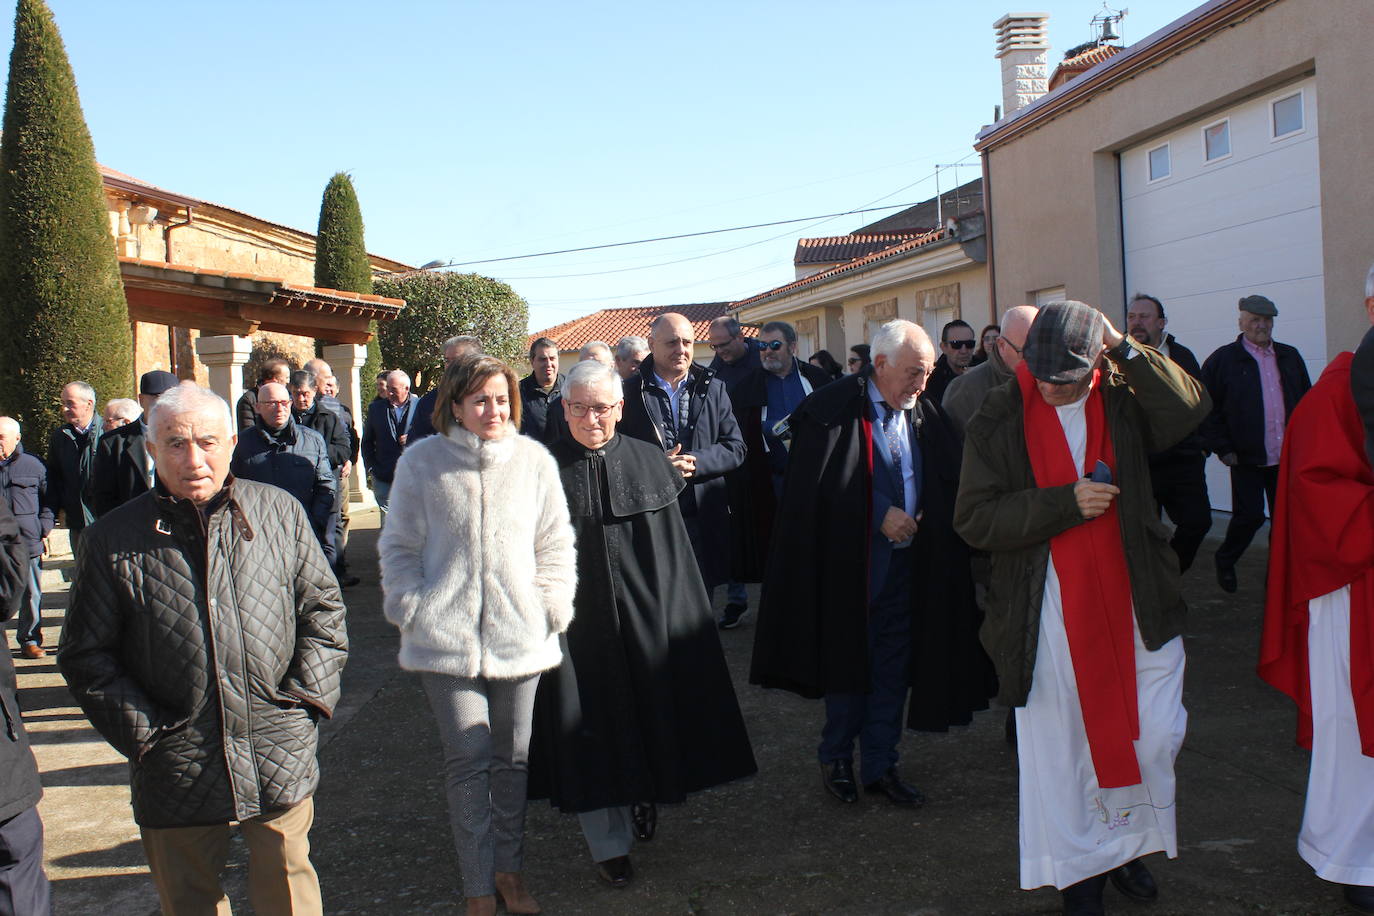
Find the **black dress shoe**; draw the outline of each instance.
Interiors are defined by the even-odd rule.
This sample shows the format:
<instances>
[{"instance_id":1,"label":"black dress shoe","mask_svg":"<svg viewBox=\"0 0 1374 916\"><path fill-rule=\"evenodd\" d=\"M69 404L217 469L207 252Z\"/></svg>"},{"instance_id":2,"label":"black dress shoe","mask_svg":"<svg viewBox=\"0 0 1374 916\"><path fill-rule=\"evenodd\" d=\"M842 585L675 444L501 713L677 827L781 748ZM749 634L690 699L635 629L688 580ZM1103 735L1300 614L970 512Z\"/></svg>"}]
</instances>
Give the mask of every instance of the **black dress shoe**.
<instances>
[{"instance_id":1,"label":"black dress shoe","mask_svg":"<svg viewBox=\"0 0 1374 916\"><path fill-rule=\"evenodd\" d=\"M1092 877L1061 890L1063 902L1063 916L1104 916L1103 892L1107 881L1107 874Z\"/></svg>"},{"instance_id":2,"label":"black dress shoe","mask_svg":"<svg viewBox=\"0 0 1374 916\"><path fill-rule=\"evenodd\" d=\"M1227 593L1236 593L1238 586L1238 582L1236 572L1233 566L1229 567L1218 565L1216 569L1218 583L1220 588Z\"/></svg>"},{"instance_id":3,"label":"black dress shoe","mask_svg":"<svg viewBox=\"0 0 1374 916\"><path fill-rule=\"evenodd\" d=\"M857 801L857 789L851 760L840 759L830 764L820 763L823 784L827 791L842 802L851 803Z\"/></svg>"},{"instance_id":4,"label":"black dress shoe","mask_svg":"<svg viewBox=\"0 0 1374 916\"><path fill-rule=\"evenodd\" d=\"M633 870L629 856L625 855L596 863L597 875L607 884L614 888L624 888L631 882L633 875Z\"/></svg>"},{"instance_id":5,"label":"black dress shoe","mask_svg":"<svg viewBox=\"0 0 1374 916\"><path fill-rule=\"evenodd\" d=\"M1152 901L1158 897L1158 888L1153 876L1140 859L1125 863L1108 873L1111 882L1118 891L1129 898L1140 901Z\"/></svg>"},{"instance_id":6,"label":"black dress shoe","mask_svg":"<svg viewBox=\"0 0 1374 916\"><path fill-rule=\"evenodd\" d=\"M914 806L924 805L926 799L919 789L902 781L897 772L896 767L891 767L877 781L865 785L865 792L872 794L883 794L894 804Z\"/></svg>"},{"instance_id":7,"label":"black dress shoe","mask_svg":"<svg viewBox=\"0 0 1374 916\"><path fill-rule=\"evenodd\" d=\"M726 630L736 628L741 625L742 621L748 610L747 604L729 603L724 608L718 622L719 629Z\"/></svg>"},{"instance_id":8,"label":"black dress shoe","mask_svg":"<svg viewBox=\"0 0 1374 916\"><path fill-rule=\"evenodd\" d=\"M1343 890L1345 900L1348 905L1359 912L1374 914L1374 887L1357 885L1344 885Z\"/></svg>"},{"instance_id":9,"label":"black dress shoe","mask_svg":"<svg viewBox=\"0 0 1374 916\"><path fill-rule=\"evenodd\" d=\"M656 830L657 813L655 804L651 802L637 803L631 805L631 815L636 837L641 840L647 841L654 837Z\"/></svg>"}]
</instances>

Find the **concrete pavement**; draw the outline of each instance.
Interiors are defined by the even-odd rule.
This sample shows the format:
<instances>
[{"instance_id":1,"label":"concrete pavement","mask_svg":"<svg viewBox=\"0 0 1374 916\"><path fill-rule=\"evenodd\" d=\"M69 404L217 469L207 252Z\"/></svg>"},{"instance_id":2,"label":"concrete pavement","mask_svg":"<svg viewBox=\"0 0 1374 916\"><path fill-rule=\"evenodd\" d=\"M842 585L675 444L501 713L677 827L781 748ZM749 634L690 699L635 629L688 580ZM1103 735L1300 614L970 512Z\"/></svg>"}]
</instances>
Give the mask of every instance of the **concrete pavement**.
<instances>
[{"instance_id":1,"label":"concrete pavement","mask_svg":"<svg viewBox=\"0 0 1374 916\"><path fill-rule=\"evenodd\" d=\"M532 802L527 826L526 881L548 914L1046 914L1059 912L1058 892L1017 890L1017 783L1014 753L1003 743L1004 710L981 713L972 726L943 735L908 734L903 740L903 773L931 799L921 811L905 811L867 798L846 807L822 792L815 763L820 704L746 685L753 631L751 616L743 628L722 634L760 767L757 777L697 796L683 806L660 811L659 836L635 849L636 881L625 891L607 889L596 880L574 818ZM1241 590L1231 597L1216 588L1210 559L1225 521L1220 516L1198 565L1185 579L1193 611L1187 633L1189 732L1178 764L1180 856L1171 862L1154 855L1149 862L1162 886L1160 902L1139 911L1157 916L1257 913L1314 916L1344 913L1337 890L1315 878L1295 852L1308 755L1293 744L1294 716L1289 704L1253 675L1262 610L1263 532L1240 566ZM396 633L381 617L375 562L376 514L355 517L350 556L363 584L346 592L352 648L339 714L323 726L322 780L312 841L329 914L461 913L436 734L417 678L395 668ZM158 910L128 805L127 766L86 724L49 659L19 662L21 703L44 778L49 871L58 914L152 914ZM55 646L66 599L62 575L71 558L59 550L48 564L44 617L47 644ZM244 851L237 838L225 882L237 912L247 913ZM1114 914L1138 909L1108 888L1107 904Z\"/></svg>"}]
</instances>

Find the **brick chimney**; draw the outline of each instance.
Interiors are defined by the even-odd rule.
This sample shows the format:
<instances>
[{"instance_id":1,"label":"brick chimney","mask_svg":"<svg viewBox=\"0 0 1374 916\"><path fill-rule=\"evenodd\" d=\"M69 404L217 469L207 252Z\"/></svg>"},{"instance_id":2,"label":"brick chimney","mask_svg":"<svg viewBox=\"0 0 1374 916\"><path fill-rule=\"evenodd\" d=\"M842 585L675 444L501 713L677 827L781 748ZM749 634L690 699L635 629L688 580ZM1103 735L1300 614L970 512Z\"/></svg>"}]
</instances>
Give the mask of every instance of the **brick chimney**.
<instances>
[{"instance_id":1,"label":"brick chimney","mask_svg":"<svg viewBox=\"0 0 1374 916\"><path fill-rule=\"evenodd\" d=\"M1048 13L1007 13L992 25L997 31L997 57L1002 64L1003 117L1009 116L1043 96L1048 90L1047 54L1049 46L1046 24L1049 18Z\"/></svg>"}]
</instances>

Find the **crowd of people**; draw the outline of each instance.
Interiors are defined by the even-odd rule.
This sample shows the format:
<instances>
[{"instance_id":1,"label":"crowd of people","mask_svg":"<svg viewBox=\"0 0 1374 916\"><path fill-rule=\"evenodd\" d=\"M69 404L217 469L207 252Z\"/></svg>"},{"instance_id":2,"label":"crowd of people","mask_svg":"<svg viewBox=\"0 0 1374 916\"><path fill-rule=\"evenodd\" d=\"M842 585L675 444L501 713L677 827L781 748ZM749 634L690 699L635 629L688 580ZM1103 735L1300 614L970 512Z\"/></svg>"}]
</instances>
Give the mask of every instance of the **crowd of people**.
<instances>
[{"instance_id":1,"label":"crowd of people","mask_svg":"<svg viewBox=\"0 0 1374 916\"><path fill-rule=\"evenodd\" d=\"M794 326L771 320L751 335L729 315L709 324L710 365L693 361L698 332L682 314L662 314L639 336L587 344L564 375L556 340L535 339L524 379L469 335L445 341L441 381L420 398L402 370L381 372L359 428L324 361L269 361L237 405L160 370L141 376L137 404L112 399L100 415L89 384L69 383L45 462L23 450L19 423L0 416L0 589L24 658L44 656L38 575L51 527L65 520L77 559L57 664L92 725L130 761L133 810L164 913L201 913L228 905L220 881L233 823L249 845L249 895L257 913L321 913L321 890L309 857L319 720L334 713L346 656L347 481L360 461L384 514L378 549L384 616L400 630L399 667L419 674L443 749L446 800L468 914L540 912L522 877L526 803L540 798L577 817L595 874L613 888L633 882L632 846L655 836L658 808L758 770L720 641L749 618L749 583L760 584L749 682L824 701L816 754L823 791L843 805L866 793L911 808L927 797L899 768L903 730L947 731L999 700L1020 765L1021 887L1058 887L1066 914L1102 914L1107 883L1137 901L1159 896L1145 856L1177 853L1174 763L1185 735L1182 571L1193 563L1211 524L1204 466L1209 453L1230 468L1233 516L1213 563L1220 588L1237 590L1236 563L1270 513L1273 534L1260 674L1299 705L1299 740L1314 751L1299 853L1358 910L1374 911L1374 329L1357 352L1336 357L1314 389L1299 353L1271 338L1276 304L1257 294L1239 300L1239 336L1201 363L1168 332L1164 303L1142 293L1128 303L1123 333L1098 309L1075 301L1012 308L980 333L956 318L934 342L917 323L893 319L839 362L823 350L802 360ZM36 770L19 722L11 720L0 835L14 862L0 876L12 912L48 912ZM1363 300L1374 326L1374 267ZM0 694L16 689L6 658Z\"/></svg>"}]
</instances>

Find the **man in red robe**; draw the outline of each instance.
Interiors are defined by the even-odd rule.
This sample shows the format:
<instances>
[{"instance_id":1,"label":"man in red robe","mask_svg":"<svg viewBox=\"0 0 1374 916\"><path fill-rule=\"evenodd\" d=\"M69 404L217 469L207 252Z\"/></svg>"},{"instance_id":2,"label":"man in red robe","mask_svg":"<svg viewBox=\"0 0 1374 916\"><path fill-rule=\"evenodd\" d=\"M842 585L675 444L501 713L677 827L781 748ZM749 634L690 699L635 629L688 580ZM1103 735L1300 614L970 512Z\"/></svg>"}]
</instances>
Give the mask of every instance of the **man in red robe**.
<instances>
[{"instance_id":1,"label":"man in red robe","mask_svg":"<svg viewBox=\"0 0 1374 916\"><path fill-rule=\"evenodd\" d=\"M1374 417L1374 331L1370 331L1356 353L1340 353L1294 409L1284 444L1273 533L1259 675L1298 704L1298 742L1313 751L1305 808L1298 844L1300 854L1322 879L1343 885L1346 902L1361 912L1374 913L1374 471L1366 448L1367 428L1361 417ZM1374 325L1374 271L1372 267L1366 281L1365 311Z\"/></svg>"}]
</instances>

